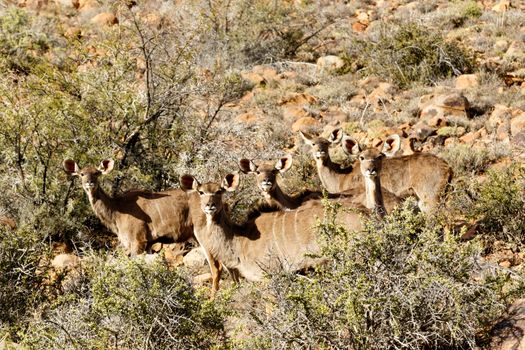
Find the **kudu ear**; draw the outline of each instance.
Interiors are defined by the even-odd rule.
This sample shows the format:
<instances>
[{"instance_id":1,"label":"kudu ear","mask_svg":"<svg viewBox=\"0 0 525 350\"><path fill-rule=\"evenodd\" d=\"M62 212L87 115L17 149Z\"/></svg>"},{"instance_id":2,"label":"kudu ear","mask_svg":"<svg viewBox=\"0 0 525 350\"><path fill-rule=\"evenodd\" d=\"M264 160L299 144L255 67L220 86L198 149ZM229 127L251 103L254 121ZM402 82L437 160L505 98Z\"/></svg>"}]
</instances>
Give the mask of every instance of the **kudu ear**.
<instances>
[{"instance_id":1,"label":"kudu ear","mask_svg":"<svg viewBox=\"0 0 525 350\"><path fill-rule=\"evenodd\" d=\"M244 158L239 160L239 166L241 171L246 174L254 172L257 170L257 166L253 161Z\"/></svg>"},{"instance_id":2,"label":"kudu ear","mask_svg":"<svg viewBox=\"0 0 525 350\"><path fill-rule=\"evenodd\" d=\"M179 180L180 184L182 190L187 191L191 191L196 190L200 184L192 175L186 174L179 176Z\"/></svg>"},{"instance_id":3,"label":"kudu ear","mask_svg":"<svg viewBox=\"0 0 525 350\"><path fill-rule=\"evenodd\" d=\"M345 135L342 139L342 147L345 152L346 153L350 155L356 155L360 153L361 149L358 142L353 138L349 136Z\"/></svg>"},{"instance_id":4,"label":"kudu ear","mask_svg":"<svg viewBox=\"0 0 525 350\"><path fill-rule=\"evenodd\" d=\"M109 173L113 170L114 166L114 161L111 159L106 159L102 161L98 167L98 170L104 175Z\"/></svg>"},{"instance_id":5,"label":"kudu ear","mask_svg":"<svg viewBox=\"0 0 525 350\"><path fill-rule=\"evenodd\" d=\"M299 131L299 133L302 139L304 140L305 144L310 145L308 146L313 146L313 137L307 134L302 132L303 131Z\"/></svg>"},{"instance_id":6,"label":"kudu ear","mask_svg":"<svg viewBox=\"0 0 525 350\"><path fill-rule=\"evenodd\" d=\"M232 192L236 190L239 185L240 181L240 177L238 173L236 171L235 173L231 173L226 175L223 180L221 185L223 189L229 192Z\"/></svg>"},{"instance_id":7,"label":"kudu ear","mask_svg":"<svg viewBox=\"0 0 525 350\"><path fill-rule=\"evenodd\" d=\"M292 155L289 154L284 157L280 158L275 165L275 169L282 173L287 172L285 171L289 170L292 165Z\"/></svg>"},{"instance_id":8,"label":"kudu ear","mask_svg":"<svg viewBox=\"0 0 525 350\"><path fill-rule=\"evenodd\" d=\"M335 128L330 134L328 138L328 142L329 140L332 144L336 144L338 143L342 140L343 134L343 130L340 128Z\"/></svg>"},{"instance_id":9,"label":"kudu ear","mask_svg":"<svg viewBox=\"0 0 525 350\"><path fill-rule=\"evenodd\" d=\"M392 134L384 141L382 149L382 153L384 154L388 157L393 157L397 151L401 148L401 139L399 135L397 134Z\"/></svg>"},{"instance_id":10,"label":"kudu ear","mask_svg":"<svg viewBox=\"0 0 525 350\"><path fill-rule=\"evenodd\" d=\"M78 175L79 168L76 162L70 159L67 159L63 161L63 167L66 173L70 175Z\"/></svg>"}]
</instances>

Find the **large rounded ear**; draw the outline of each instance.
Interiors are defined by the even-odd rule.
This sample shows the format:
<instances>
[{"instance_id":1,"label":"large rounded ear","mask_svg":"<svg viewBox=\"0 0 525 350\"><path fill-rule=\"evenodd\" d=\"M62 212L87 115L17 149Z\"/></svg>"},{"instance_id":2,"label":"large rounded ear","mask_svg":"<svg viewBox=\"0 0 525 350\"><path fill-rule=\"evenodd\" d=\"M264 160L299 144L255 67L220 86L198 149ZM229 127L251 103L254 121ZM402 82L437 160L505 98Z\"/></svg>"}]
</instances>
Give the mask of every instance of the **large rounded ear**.
<instances>
[{"instance_id":1,"label":"large rounded ear","mask_svg":"<svg viewBox=\"0 0 525 350\"><path fill-rule=\"evenodd\" d=\"M67 159L63 161L63 167L66 173L70 175L78 175L79 168L76 162L70 159Z\"/></svg>"},{"instance_id":2,"label":"large rounded ear","mask_svg":"<svg viewBox=\"0 0 525 350\"><path fill-rule=\"evenodd\" d=\"M299 133L302 139L304 140L305 144L310 145L308 146L313 146L313 137L307 134L302 132L303 131L299 131Z\"/></svg>"},{"instance_id":3,"label":"large rounded ear","mask_svg":"<svg viewBox=\"0 0 525 350\"><path fill-rule=\"evenodd\" d=\"M290 168L292 165L292 155L289 154L279 159L275 165L274 168L280 172L283 173L290 169Z\"/></svg>"},{"instance_id":4,"label":"large rounded ear","mask_svg":"<svg viewBox=\"0 0 525 350\"><path fill-rule=\"evenodd\" d=\"M223 180L221 185L223 189L229 192L232 192L236 190L239 185L240 181L240 177L238 173L236 171L235 173L231 173L226 175Z\"/></svg>"},{"instance_id":5,"label":"large rounded ear","mask_svg":"<svg viewBox=\"0 0 525 350\"><path fill-rule=\"evenodd\" d=\"M343 130L340 128L335 128L330 134L328 138L328 139L332 144L336 144L340 142L342 140L343 134Z\"/></svg>"},{"instance_id":6,"label":"large rounded ear","mask_svg":"<svg viewBox=\"0 0 525 350\"><path fill-rule=\"evenodd\" d=\"M244 158L239 160L239 166L241 171L246 174L251 173L256 171L258 167L254 162L248 159L247 159Z\"/></svg>"},{"instance_id":7,"label":"large rounded ear","mask_svg":"<svg viewBox=\"0 0 525 350\"><path fill-rule=\"evenodd\" d=\"M342 143L341 146L345 152L346 153L350 155L356 155L360 153L361 149L358 142L353 138L349 136L345 135L342 139Z\"/></svg>"},{"instance_id":8,"label":"large rounded ear","mask_svg":"<svg viewBox=\"0 0 525 350\"><path fill-rule=\"evenodd\" d=\"M384 154L388 157L393 157L397 151L401 148L401 139L399 135L397 134L392 134L384 141L382 149L382 153Z\"/></svg>"},{"instance_id":9,"label":"large rounded ear","mask_svg":"<svg viewBox=\"0 0 525 350\"><path fill-rule=\"evenodd\" d=\"M113 170L114 166L114 161L111 159L106 159L102 161L101 162L98 168L98 170L104 175L109 173Z\"/></svg>"},{"instance_id":10,"label":"large rounded ear","mask_svg":"<svg viewBox=\"0 0 525 350\"><path fill-rule=\"evenodd\" d=\"M186 174L179 176L179 180L180 184L182 190L187 191L191 191L196 190L200 184L192 175Z\"/></svg>"}]
</instances>

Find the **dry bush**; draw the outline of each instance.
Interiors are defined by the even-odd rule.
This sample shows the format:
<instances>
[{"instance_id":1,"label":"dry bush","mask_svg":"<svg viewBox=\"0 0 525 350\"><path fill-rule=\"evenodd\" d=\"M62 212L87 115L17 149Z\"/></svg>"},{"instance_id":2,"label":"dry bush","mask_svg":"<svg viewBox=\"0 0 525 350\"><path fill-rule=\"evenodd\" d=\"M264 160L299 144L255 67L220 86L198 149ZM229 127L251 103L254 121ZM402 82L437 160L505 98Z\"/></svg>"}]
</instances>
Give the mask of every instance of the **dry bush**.
<instances>
[{"instance_id":1,"label":"dry bush","mask_svg":"<svg viewBox=\"0 0 525 350\"><path fill-rule=\"evenodd\" d=\"M349 232L329 219L320 224L320 230L325 241L324 255L329 258L328 263L318 271L305 277L282 274L272 275L269 285L254 292L254 297L262 301L251 309L253 323L250 330L254 335L251 342L243 344L243 348L301 349L319 347L329 349L353 348L358 349L409 349L462 348L474 346L476 333L503 309L499 293L505 276L483 280L474 278L481 271L477 261L481 247L474 243L460 243L452 237L444 237L441 226L436 220L414 212L410 204L393 213L383 222L369 221L363 232Z\"/></svg>"}]
</instances>

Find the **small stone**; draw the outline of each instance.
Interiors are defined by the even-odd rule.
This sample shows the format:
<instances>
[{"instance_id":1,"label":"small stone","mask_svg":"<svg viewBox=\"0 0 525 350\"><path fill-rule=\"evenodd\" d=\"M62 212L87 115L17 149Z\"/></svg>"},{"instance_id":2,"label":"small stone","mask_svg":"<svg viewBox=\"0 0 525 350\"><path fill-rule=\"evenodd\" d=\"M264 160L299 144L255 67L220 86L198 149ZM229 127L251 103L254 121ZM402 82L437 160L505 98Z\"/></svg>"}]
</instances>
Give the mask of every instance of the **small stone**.
<instances>
[{"instance_id":1,"label":"small stone","mask_svg":"<svg viewBox=\"0 0 525 350\"><path fill-rule=\"evenodd\" d=\"M457 77L455 87L458 89L462 90L471 88L479 86L479 76L476 74L465 74Z\"/></svg>"},{"instance_id":2,"label":"small stone","mask_svg":"<svg viewBox=\"0 0 525 350\"><path fill-rule=\"evenodd\" d=\"M200 247L193 249L184 256L183 261L184 265L190 267L202 267L206 265L207 263L206 257L205 257L204 253Z\"/></svg>"},{"instance_id":3,"label":"small stone","mask_svg":"<svg viewBox=\"0 0 525 350\"><path fill-rule=\"evenodd\" d=\"M51 263L51 266L57 270L62 271L74 269L80 265L80 259L77 255L67 253L63 253L56 256L55 256Z\"/></svg>"}]
</instances>

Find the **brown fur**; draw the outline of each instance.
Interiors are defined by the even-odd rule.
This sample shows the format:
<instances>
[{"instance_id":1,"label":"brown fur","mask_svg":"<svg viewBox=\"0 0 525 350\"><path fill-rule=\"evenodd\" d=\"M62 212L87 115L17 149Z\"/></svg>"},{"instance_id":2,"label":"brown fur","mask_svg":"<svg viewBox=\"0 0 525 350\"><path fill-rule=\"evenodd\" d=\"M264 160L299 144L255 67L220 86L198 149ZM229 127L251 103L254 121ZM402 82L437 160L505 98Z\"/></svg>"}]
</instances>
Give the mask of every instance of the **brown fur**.
<instances>
[{"instance_id":1,"label":"brown fur","mask_svg":"<svg viewBox=\"0 0 525 350\"><path fill-rule=\"evenodd\" d=\"M239 162L240 169L245 173L250 173L255 175L257 185L263 195L263 197L268 206L285 210L296 209L304 205L321 205L321 200L323 197L323 192L306 190L297 195L291 196L287 194L281 189L277 180L277 174L282 173L291 167L292 157L289 155L276 161L272 160L268 161L256 162L245 159L241 159ZM328 194L328 198L345 206L355 207L366 206L371 209L367 204L366 189L363 179L360 185L339 194ZM386 208L386 212L390 212L400 204L400 198L393 194L387 190L379 188L379 192L381 192L381 202ZM379 156L379 151L372 153L368 150L361 153L365 154L369 164ZM373 166L378 166L376 161ZM397 147L392 149L397 151Z\"/></svg>"},{"instance_id":2,"label":"brown fur","mask_svg":"<svg viewBox=\"0 0 525 350\"><path fill-rule=\"evenodd\" d=\"M441 197L452 177L452 170L445 161L431 154L423 153L416 153L411 155L396 157L389 157L384 160L381 181L383 188L398 196L405 196L412 191L419 198L419 206L422 211L428 211L436 208L440 201ZM343 170L336 164L331 161L328 152L330 145L342 141L342 147L348 153L356 154L360 151L357 144L352 138L333 137L329 140L321 137L312 137L301 133L306 143L310 145L312 153L316 161L319 176L324 187L331 193L339 193L362 186L363 180L360 170L360 164L357 160L353 166ZM333 132L338 133L340 128Z\"/></svg>"},{"instance_id":3,"label":"brown fur","mask_svg":"<svg viewBox=\"0 0 525 350\"><path fill-rule=\"evenodd\" d=\"M152 192L136 190L127 192L115 198L109 197L98 184L98 176L111 172L112 164L107 161L103 161L98 169L94 167L87 167L80 169L73 160L64 160L64 168L67 173L80 177L83 188L88 196L91 205L96 215L106 227L116 234L128 254L135 255L142 253L154 242L160 240L179 242L183 242L192 237L193 229L191 219L189 215L188 197L186 193L179 189L160 192Z\"/></svg>"},{"instance_id":4,"label":"brown fur","mask_svg":"<svg viewBox=\"0 0 525 350\"><path fill-rule=\"evenodd\" d=\"M225 190L231 191L236 189L237 185L226 182L221 185L214 183L200 184L193 178L193 184L184 188L190 191L194 191L190 196L190 211L195 227L195 234L199 242L212 260L221 262L227 269L252 281L260 280L266 271L276 268L283 268L290 271L300 270L317 263L318 259L307 257L309 253L318 253L317 232L315 228L317 220L324 218L324 208L320 206L302 207L295 210L285 211L263 212L257 215L253 215L251 220L239 225L232 222L222 203L222 195ZM361 221L360 214L355 212L339 211L338 222L351 230L361 230ZM212 269L212 278L217 289L220 271ZM190 179L191 175L184 175L185 179ZM238 184L238 174L237 179L233 182ZM187 184L191 181L180 181Z\"/></svg>"}]
</instances>

